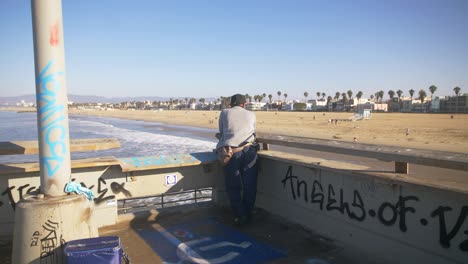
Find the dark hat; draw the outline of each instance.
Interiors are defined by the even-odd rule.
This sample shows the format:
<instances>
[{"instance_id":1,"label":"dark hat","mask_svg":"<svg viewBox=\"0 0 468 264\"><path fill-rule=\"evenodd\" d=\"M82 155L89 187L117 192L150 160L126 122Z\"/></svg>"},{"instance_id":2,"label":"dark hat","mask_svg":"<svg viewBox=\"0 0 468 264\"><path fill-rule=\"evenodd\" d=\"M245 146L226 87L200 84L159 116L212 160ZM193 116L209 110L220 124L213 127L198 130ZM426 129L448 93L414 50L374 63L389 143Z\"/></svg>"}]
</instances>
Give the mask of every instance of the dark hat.
<instances>
[{"instance_id":1,"label":"dark hat","mask_svg":"<svg viewBox=\"0 0 468 264\"><path fill-rule=\"evenodd\" d=\"M242 104L245 104L245 96L240 94L236 94L231 97L231 101L230 105L233 106L238 106Z\"/></svg>"}]
</instances>

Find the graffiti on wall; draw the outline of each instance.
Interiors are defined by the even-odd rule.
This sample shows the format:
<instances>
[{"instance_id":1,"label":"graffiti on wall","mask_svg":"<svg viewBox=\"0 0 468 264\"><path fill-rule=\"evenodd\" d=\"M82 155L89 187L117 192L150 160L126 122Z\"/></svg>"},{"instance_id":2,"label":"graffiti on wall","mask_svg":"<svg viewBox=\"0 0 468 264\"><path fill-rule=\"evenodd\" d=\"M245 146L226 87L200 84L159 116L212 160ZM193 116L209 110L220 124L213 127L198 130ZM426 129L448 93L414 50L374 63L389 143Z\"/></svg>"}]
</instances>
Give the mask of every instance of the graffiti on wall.
<instances>
[{"instance_id":1,"label":"graffiti on wall","mask_svg":"<svg viewBox=\"0 0 468 264\"><path fill-rule=\"evenodd\" d=\"M48 155L44 155L40 158L46 168L48 177L52 177L62 166L65 160L65 156L67 152L67 146L66 141L68 132L64 125L66 118L65 107L58 97L58 93L60 90L60 83L57 78L65 73L61 71L55 72L48 72L54 62L52 59L41 71L37 79L37 86L41 88L38 97L38 102L39 106L38 113L38 117L41 121L41 135L44 139L44 146Z\"/></svg>"},{"instance_id":2,"label":"graffiti on wall","mask_svg":"<svg viewBox=\"0 0 468 264\"><path fill-rule=\"evenodd\" d=\"M96 194L96 198L94 198L94 202L97 204L110 200L115 199L116 195L121 193L126 197L132 197L132 193L125 188L125 182L119 183L114 181L110 182L106 181L104 178L100 177L97 182L97 189L94 193ZM30 184L25 184L17 187L15 186L10 186L1 192L0 198L6 197L7 200L12 209L15 210L17 202L22 199L26 194L30 194L38 191L40 186L30 186ZM83 182L79 182L82 186L92 190L94 189L95 185L88 187ZM0 201L0 208L6 205L6 203ZM16 192L18 199L15 199L15 192ZM73 182L76 179L72 179Z\"/></svg>"},{"instance_id":3,"label":"graffiti on wall","mask_svg":"<svg viewBox=\"0 0 468 264\"><path fill-rule=\"evenodd\" d=\"M47 220L42 226L42 233L36 230L32 235L30 247L40 247L40 263L59 263L61 255L57 252L56 248L60 246L63 247L66 242L63 238L59 229L59 223L55 222L51 220ZM58 235L59 232L60 238Z\"/></svg>"},{"instance_id":4,"label":"graffiti on wall","mask_svg":"<svg viewBox=\"0 0 468 264\"><path fill-rule=\"evenodd\" d=\"M304 180L299 176L293 174L293 167L289 166L284 177L281 181L283 188L289 192L293 200L301 201L317 208L322 211L334 212L359 222L363 222L371 218L375 218L381 224L387 226L397 226L401 232L407 232L408 228L408 221L414 220L414 216L417 211L417 205L422 201L419 197L412 195L400 196L393 201L387 201L380 203L376 208L367 208L367 204L358 190L351 190L349 194L345 193L345 189L336 187L331 184L323 185L320 181L314 180L312 182ZM439 205L434 208L428 216L418 219L420 226L427 226L430 221L435 221L439 228L439 243L444 248L449 248L453 246L452 240L459 235L465 235L463 241L456 246L463 252L468 252L468 229L462 231L463 227L468 228L468 205L464 206L458 210L446 205ZM450 225L446 219L452 218L456 219L455 224Z\"/></svg>"},{"instance_id":5,"label":"graffiti on wall","mask_svg":"<svg viewBox=\"0 0 468 264\"><path fill-rule=\"evenodd\" d=\"M35 192L39 190L39 187L34 186L30 186L30 184L25 184L16 188L16 186L11 186L5 189L1 194L1 196L6 196L8 199L9 203L13 210L15 210L17 201L23 199L24 195L29 194ZM14 199L13 193L15 189L18 194L18 200ZM1 207L5 204L2 202L0 202L0 207Z\"/></svg>"},{"instance_id":6,"label":"graffiti on wall","mask_svg":"<svg viewBox=\"0 0 468 264\"><path fill-rule=\"evenodd\" d=\"M93 199L96 204L100 204L103 202L110 200L115 199L116 195L120 194L121 193L126 197L132 197L132 193L125 189L125 183L120 184L116 182L112 182L110 183L110 187L112 194L108 193L109 189L107 188L107 184L106 180L101 177L98 179L97 188L97 197ZM84 182L80 182L81 185L91 190L96 186L93 185L87 187Z\"/></svg>"}]
</instances>

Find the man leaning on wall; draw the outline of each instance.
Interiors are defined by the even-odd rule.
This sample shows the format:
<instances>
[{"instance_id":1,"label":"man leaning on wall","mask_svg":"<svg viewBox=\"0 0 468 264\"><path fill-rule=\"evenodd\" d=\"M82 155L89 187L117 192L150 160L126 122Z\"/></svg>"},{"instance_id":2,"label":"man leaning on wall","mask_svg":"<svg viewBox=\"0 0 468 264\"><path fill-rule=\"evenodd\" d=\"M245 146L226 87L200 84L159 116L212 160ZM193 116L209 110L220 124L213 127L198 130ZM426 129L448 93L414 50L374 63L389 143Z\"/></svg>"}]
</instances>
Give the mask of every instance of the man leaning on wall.
<instances>
[{"instance_id":1,"label":"man leaning on wall","mask_svg":"<svg viewBox=\"0 0 468 264\"><path fill-rule=\"evenodd\" d=\"M234 216L234 224L241 225L248 223L251 218L251 214L255 203L257 187L257 154L258 146L255 141L256 118L254 113L245 109L245 95L236 94L231 97L230 108L222 110L219 119L219 131L216 135L219 141L216 147L218 151L223 150L227 157L224 161L224 172L226 189Z\"/></svg>"}]
</instances>

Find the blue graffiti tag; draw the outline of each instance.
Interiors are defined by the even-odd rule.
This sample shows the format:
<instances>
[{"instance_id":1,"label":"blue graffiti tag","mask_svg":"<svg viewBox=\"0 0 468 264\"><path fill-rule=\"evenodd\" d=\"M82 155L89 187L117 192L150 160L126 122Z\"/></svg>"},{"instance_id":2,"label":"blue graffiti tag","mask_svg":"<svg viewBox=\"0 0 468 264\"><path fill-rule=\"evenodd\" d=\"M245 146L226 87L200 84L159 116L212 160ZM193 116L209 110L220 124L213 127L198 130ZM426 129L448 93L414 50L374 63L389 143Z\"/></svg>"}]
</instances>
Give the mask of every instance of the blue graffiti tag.
<instances>
[{"instance_id":1,"label":"blue graffiti tag","mask_svg":"<svg viewBox=\"0 0 468 264\"><path fill-rule=\"evenodd\" d=\"M57 94L60 89L60 84L56 77L63 75L63 71L53 73L46 75L47 72L54 62L52 59L40 73L37 79L37 84L42 88L38 96L39 105L38 116L43 124L40 133L45 136L44 146L49 149L50 155L48 156L44 156L40 159L45 165L47 169L47 173L48 177L52 177L61 166L64 160L64 157L67 151L66 136L67 131L65 127L62 123L65 119L65 106L57 100ZM57 136L52 137L54 131Z\"/></svg>"},{"instance_id":2,"label":"blue graffiti tag","mask_svg":"<svg viewBox=\"0 0 468 264\"><path fill-rule=\"evenodd\" d=\"M191 155L187 154L183 154L175 155L150 156L144 157L139 157L125 158L119 159L122 161L133 166L138 167L157 166L176 165L186 163L191 163L199 160Z\"/></svg>"}]
</instances>

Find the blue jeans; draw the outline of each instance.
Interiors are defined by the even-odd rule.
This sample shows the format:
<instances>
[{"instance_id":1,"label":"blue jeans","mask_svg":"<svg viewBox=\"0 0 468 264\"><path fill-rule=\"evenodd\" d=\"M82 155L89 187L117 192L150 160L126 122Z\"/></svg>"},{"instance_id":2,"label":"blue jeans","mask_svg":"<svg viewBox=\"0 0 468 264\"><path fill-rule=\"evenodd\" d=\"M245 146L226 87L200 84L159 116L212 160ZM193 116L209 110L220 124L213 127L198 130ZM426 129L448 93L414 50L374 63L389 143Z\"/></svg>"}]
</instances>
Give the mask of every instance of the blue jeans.
<instances>
[{"instance_id":1,"label":"blue jeans","mask_svg":"<svg viewBox=\"0 0 468 264\"><path fill-rule=\"evenodd\" d=\"M243 150L233 154L229 162L224 168L226 189L232 209L236 217L248 219L254 206L256 197L257 187L257 151L255 147L249 147L244 148Z\"/></svg>"}]
</instances>

